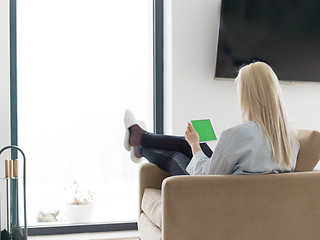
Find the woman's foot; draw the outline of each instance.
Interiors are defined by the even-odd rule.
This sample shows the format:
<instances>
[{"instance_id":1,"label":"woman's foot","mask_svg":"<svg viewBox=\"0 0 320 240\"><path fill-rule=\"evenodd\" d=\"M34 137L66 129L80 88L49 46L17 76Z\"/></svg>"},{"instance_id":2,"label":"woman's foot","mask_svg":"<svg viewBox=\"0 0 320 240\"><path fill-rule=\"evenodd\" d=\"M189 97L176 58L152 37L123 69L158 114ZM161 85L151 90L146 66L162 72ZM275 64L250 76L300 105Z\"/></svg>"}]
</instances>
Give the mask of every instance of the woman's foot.
<instances>
[{"instance_id":1,"label":"woman's foot","mask_svg":"<svg viewBox=\"0 0 320 240\"><path fill-rule=\"evenodd\" d=\"M130 110L126 110L124 117L124 123L126 131L125 133L124 142L124 146L127 151L130 151L130 155L133 162L138 163L142 161L142 155L140 149L140 143L142 135L147 131L143 130L146 129L146 124L142 121L136 121L136 120L133 114Z\"/></svg>"},{"instance_id":2,"label":"woman's foot","mask_svg":"<svg viewBox=\"0 0 320 240\"><path fill-rule=\"evenodd\" d=\"M134 125L138 123L137 122L132 112L128 109L125 112L124 117L125 133L124 142L124 146L127 151L130 151L131 147L130 142L130 133L129 128Z\"/></svg>"},{"instance_id":3,"label":"woman's foot","mask_svg":"<svg viewBox=\"0 0 320 240\"><path fill-rule=\"evenodd\" d=\"M146 129L146 125L143 121L139 120L137 123L137 125L133 125L133 126L129 128L130 132L130 145L132 146L130 151L133 152L131 155L134 154L135 157L139 158L143 157L142 156L140 148L141 143L140 145L142 135L147 131L143 130ZM131 144L131 142L132 141L135 143Z\"/></svg>"},{"instance_id":4,"label":"woman's foot","mask_svg":"<svg viewBox=\"0 0 320 240\"><path fill-rule=\"evenodd\" d=\"M130 153L130 157L132 161L132 162L137 163L141 163L143 161L142 156L140 150L140 146L135 146L137 147L131 147Z\"/></svg>"},{"instance_id":5,"label":"woman's foot","mask_svg":"<svg viewBox=\"0 0 320 240\"><path fill-rule=\"evenodd\" d=\"M124 142L124 146L127 151L130 151L132 145L133 146L138 146L140 145L140 141L142 136L145 131L139 126L132 112L128 109L127 109L124 116L124 123L126 131L125 133ZM140 120L140 125L142 122L143 126L141 127L145 128L145 124L141 121Z\"/></svg>"},{"instance_id":6,"label":"woman's foot","mask_svg":"<svg viewBox=\"0 0 320 240\"><path fill-rule=\"evenodd\" d=\"M135 146L137 147L132 147L134 155L136 156L134 157L141 158L143 157L141 153L141 147L139 146Z\"/></svg>"},{"instance_id":7,"label":"woman's foot","mask_svg":"<svg viewBox=\"0 0 320 240\"><path fill-rule=\"evenodd\" d=\"M131 159L134 163L140 163L142 162L142 158L140 142L142 136L146 131L142 129L146 129L146 126L144 122L143 121L139 121L136 123L138 123L137 125L133 125L133 126L129 128L130 132L130 142L133 141L136 146L132 146L130 151L130 155ZM139 145L136 145L137 144Z\"/></svg>"}]
</instances>

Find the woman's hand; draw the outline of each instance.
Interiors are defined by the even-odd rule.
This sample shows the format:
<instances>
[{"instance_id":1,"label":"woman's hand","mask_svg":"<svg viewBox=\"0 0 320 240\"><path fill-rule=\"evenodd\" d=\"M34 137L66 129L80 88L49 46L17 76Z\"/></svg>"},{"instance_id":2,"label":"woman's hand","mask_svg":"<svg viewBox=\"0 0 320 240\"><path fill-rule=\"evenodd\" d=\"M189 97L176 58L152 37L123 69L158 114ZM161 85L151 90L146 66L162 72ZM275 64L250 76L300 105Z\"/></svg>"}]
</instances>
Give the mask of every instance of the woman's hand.
<instances>
[{"instance_id":1,"label":"woman's hand","mask_svg":"<svg viewBox=\"0 0 320 240\"><path fill-rule=\"evenodd\" d=\"M185 134L185 138L187 142L188 142L192 149L193 154L198 151L202 151L199 144L199 136L198 134L193 127L191 123L188 123L187 130L186 128Z\"/></svg>"}]
</instances>

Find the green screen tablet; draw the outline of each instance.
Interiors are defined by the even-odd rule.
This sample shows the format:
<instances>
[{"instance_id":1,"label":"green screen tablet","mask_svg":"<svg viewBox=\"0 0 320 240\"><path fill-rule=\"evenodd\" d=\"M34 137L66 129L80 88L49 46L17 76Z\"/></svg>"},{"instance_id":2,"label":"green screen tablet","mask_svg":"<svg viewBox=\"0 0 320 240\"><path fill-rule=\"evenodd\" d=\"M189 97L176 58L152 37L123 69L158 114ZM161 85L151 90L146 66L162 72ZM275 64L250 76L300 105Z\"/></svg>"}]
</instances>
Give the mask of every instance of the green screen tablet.
<instances>
[{"instance_id":1,"label":"green screen tablet","mask_svg":"<svg viewBox=\"0 0 320 240\"><path fill-rule=\"evenodd\" d=\"M215 133L210 119L205 119L201 120L191 120L191 123L198 134L200 139L199 142L204 142L208 141L217 140L216 134Z\"/></svg>"}]
</instances>

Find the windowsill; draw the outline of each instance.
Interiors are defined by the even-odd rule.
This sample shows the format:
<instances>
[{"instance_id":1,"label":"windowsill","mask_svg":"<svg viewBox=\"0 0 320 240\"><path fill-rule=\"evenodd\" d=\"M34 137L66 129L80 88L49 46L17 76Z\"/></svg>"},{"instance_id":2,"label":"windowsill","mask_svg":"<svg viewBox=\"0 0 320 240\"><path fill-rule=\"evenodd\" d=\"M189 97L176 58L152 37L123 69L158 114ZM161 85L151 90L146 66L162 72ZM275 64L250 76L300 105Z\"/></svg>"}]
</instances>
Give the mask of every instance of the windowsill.
<instances>
[{"instance_id":1,"label":"windowsill","mask_svg":"<svg viewBox=\"0 0 320 240\"><path fill-rule=\"evenodd\" d=\"M70 234L94 233L98 233L124 231L136 231L137 229L137 222L124 222L122 223L118 222L118 223L96 224L91 224L87 225L85 224L67 225L40 227L28 227L28 236L37 236L41 235L43 236Z\"/></svg>"}]
</instances>

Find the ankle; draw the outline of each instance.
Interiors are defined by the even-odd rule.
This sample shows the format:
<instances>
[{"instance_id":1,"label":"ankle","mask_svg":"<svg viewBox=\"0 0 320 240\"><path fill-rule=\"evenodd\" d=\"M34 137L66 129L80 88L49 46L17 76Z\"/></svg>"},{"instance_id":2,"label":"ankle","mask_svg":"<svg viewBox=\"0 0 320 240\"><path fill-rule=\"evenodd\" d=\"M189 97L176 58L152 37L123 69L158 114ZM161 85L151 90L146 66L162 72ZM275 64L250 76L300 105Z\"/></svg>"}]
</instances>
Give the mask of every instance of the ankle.
<instances>
[{"instance_id":1,"label":"ankle","mask_svg":"<svg viewBox=\"0 0 320 240\"><path fill-rule=\"evenodd\" d=\"M141 136L142 138L142 135L146 132L138 125L136 124L132 126L129 129L130 133L130 137L129 141L130 145L134 147L136 146L140 146Z\"/></svg>"}]
</instances>

